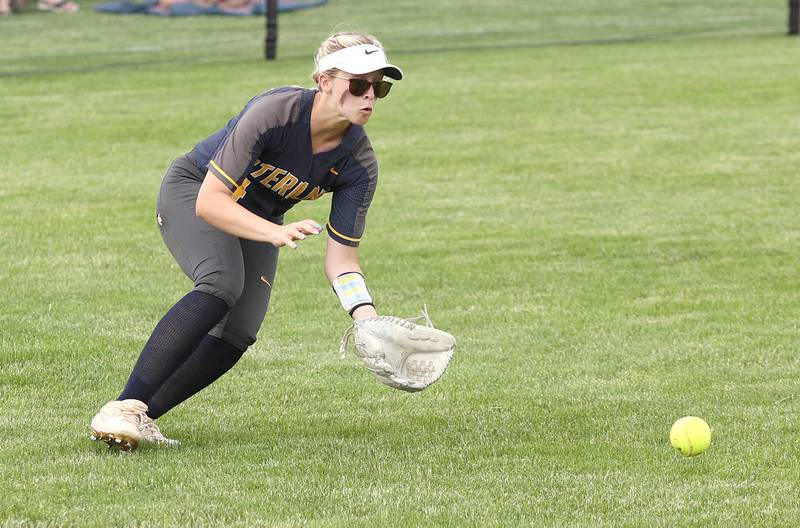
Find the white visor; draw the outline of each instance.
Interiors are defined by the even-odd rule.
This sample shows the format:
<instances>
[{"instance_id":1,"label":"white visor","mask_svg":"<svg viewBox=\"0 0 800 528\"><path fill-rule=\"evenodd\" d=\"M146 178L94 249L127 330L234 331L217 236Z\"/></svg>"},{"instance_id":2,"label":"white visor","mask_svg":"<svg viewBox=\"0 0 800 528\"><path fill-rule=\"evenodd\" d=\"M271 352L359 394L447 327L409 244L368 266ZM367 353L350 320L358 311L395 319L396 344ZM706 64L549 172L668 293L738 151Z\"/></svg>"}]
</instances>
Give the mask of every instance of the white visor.
<instances>
[{"instance_id":1,"label":"white visor","mask_svg":"<svg viewBox=\"0 0 800 528\"><path fill-rule=\"evenodd\" d=\"M382 70L385 75L396 80L402 80L403 74L399 67L388 63L382 48L369 44L363 44L344 48L321 58L318 64L318 71L323 72L333 68L352 74L364 74Z\"/></svg>"}]
</instances>

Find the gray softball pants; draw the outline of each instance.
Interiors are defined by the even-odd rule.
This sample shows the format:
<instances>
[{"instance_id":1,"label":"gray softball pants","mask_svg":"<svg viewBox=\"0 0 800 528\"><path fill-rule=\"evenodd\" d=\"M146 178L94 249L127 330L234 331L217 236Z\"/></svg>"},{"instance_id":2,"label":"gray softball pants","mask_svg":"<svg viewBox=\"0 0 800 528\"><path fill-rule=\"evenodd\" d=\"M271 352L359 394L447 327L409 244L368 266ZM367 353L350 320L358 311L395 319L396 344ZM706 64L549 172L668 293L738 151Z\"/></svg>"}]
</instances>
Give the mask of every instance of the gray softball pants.
<instances>
[{"instance_id":1,"label":"gray softball pants","mask_svg":"<svg viewBox=\"0 0 800 528\"><path fill-rule=\"evenodd\" d=\"M242 239L219 230L196 216L195 207L198 192L204 176L192 162L184 156L173 161L162 182L157 203L157 219L164 242L183 271L194 282L194 289L219 297L229 305L230 311L209 334L225 341L243 351L254 343L267 310L277 266L278 249L270 244Z\"/></svg>"}]
</instances>

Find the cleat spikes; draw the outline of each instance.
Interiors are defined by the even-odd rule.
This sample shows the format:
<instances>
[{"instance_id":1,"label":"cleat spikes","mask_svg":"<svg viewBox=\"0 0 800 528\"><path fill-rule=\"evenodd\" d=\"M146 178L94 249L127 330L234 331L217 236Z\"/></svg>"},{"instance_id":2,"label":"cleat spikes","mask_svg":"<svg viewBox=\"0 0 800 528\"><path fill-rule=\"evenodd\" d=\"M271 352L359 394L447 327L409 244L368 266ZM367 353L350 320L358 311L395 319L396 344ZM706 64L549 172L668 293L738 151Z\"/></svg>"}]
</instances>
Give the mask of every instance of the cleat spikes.
<instances>
[{"instance_id":1,"label":"cleat spikes","mask_svg":"<svg viewBox=\"0 0 800 528\"><path fill-rule=\"evenodd\" d=\"M130 453L138 448L138 441L121 436L119 437L113 434L100 432L93 429L90 436L91 439L97 441L101 441L107 445L108 449L123 453Z\"/></svg>"}]
</instances>

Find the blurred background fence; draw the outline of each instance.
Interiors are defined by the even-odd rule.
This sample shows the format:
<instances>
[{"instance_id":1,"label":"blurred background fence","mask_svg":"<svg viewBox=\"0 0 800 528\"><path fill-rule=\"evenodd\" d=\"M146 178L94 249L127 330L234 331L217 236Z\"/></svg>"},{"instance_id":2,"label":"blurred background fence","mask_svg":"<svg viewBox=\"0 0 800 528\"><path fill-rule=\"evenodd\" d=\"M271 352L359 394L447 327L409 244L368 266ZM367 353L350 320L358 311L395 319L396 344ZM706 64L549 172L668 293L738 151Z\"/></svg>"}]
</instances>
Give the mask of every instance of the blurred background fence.
<instances>
[{"instance_id":1,"label":"blurred background fence","mask_svg":"<svg viewBox=\"0 0 800 528\"><path fill-rule=\"evenodd\" d=\"M530 0L470 0L456 1L400 0L385 3L361 0L331 0L325 7L280 14L279 59L309 59L321 39L333 29L357 28L377 33L392 54L446 51L454 49L537 47L761 34L786 33L789 14L787 0L562 0L558 2ZM5 50L0 61L0 77L176 61L253 60L264 57L265 25L264 17L222 17L170 18L105 15L91 11L95 1L85 0L80 13L74 16L46 16L35 13L15 16L0 25ZM408 26L408 14L417 11L427 14ZM42 34L58 34L57 41L42 42Z\"/></svg>"}]
</instances>

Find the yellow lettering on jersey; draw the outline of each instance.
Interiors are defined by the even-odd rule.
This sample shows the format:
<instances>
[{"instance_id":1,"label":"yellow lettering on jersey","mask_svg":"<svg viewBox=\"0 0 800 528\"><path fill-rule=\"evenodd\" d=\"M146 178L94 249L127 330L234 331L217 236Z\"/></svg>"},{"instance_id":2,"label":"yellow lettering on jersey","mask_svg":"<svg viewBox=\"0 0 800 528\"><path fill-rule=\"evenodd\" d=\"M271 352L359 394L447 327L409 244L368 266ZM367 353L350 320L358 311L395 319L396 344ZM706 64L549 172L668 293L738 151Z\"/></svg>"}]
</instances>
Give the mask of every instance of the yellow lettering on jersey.
<instances>
[{"instance_id":1,"label":"yellow lettering on jersey","mask_svg":"<svg viewBox=\"0 0 800 528\"><path fill-rule=\"evenodd\" d=\"M249 174L255 178L257 178L269 171L276 169L273 165L265 163L261 163L259 160L256 165L261 167Z\"/></svg>"},{"instance_id":2,"label":"yellow lettering on jersey","mask_svg":"<svg viewBox=\"0 0 800 528\"><path fill-rule=\"evenodd\" d=\"M261 184L270 189L270 184L276 181L283 175L287 173L287 171L283 169L277 168L272 171L269 175L260 181Z\"/></svg>"},{"instance_id":3,"label":"yellow lettering on jersey","mask_svg":"<svg viewBox=\"0 0 800 528\"><path fill-rule=\"evenodd\" d=\"M286 192L297 184L298 180L292 173L288 173L283 179L272 187L273 192L277 193L281 196L285 196Z\"/></svg>"},{"instance_id":4,"label":"yellow lettering on jersey","mask_svg":"<svg viewBox=\"0 0 800 528\"><path fill-rule=\"evenodd\" d=\"M251 182L248 178L245 178L242 183L242 184L237 187L235 191L231 194L231 198L235 201L238 201L246 195L246 189Z\"/></svg>"},{"instance_id":5,"label":"yellow lettering on jersey","mask_svg":"<svg viewBox=\"0 0 800 528\"><path fill-rule=\"evenodd\" d=\"M288 199L298 199L299 195L303 193L308 186L308 182L301 182L285 197Z\"/></svg>"},{"instance_id":6,"label":"yellow lettering on jersey","mask_svg":"<svg viewBox=\"0 0 800 528\"><path fill-rule=\"evenodd\" d=\"M317 199L325 193L325 192L326 191L319 187L315 187L309 194L302 198L304 200L315 200Z\"/></svg>"}]
</instances>

